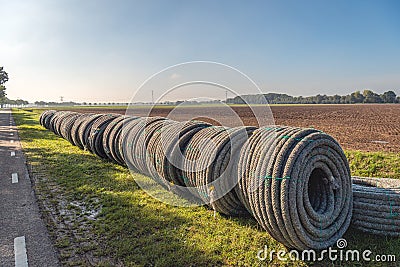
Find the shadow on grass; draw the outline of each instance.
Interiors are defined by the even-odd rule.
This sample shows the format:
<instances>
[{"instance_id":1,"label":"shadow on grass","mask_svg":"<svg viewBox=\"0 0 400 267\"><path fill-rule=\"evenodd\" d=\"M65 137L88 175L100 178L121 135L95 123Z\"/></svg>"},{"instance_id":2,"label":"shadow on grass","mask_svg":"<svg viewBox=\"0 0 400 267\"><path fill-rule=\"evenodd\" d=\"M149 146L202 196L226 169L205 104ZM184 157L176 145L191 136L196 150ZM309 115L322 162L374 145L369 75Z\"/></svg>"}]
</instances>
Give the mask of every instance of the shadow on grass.
<instances>
[{"instance_id":1,"label":"shadow on grass","mask_svg":"<svg viewBox=\"0 0 400 267\"><path fill-rule=\"evenodd\" d=\"M47 170L50 178L63 188L67 201L74 201L79 200L84 202L96 199L102 207L101 212L94 224L95 234L108 243L98 253L102 255L110 255L116 259L121 259L126 262L144 265L179 266L202 265L219 265L223 263L216 257L198 249L195 244L186 243L185 239L182 235L182 226L189 226L194 222L189 218L180 215L179 208L171 207L158 202L150 197L140 190L127 170L123 170L119 167L88 155L82 155L74 153L52 153L45 149L28 149L28 153L42 156L34 158L29 156L30 163L42 164L46 166L51 165L51 170ZM183 213L191 212L186 209Z\"/></svg>"}]
</instances>

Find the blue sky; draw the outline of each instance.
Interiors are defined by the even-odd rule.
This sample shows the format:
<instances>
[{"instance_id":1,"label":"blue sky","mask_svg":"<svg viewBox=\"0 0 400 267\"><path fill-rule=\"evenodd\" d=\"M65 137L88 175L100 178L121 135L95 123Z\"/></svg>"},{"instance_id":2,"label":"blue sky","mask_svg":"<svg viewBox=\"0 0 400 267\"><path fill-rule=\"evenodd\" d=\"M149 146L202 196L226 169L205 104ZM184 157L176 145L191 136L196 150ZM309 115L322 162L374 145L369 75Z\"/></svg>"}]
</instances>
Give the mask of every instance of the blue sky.
<instances>
[{"instance_id":1,"label":"blue sky","mask_svg":"<svg viewBox=\"0 0 400 267\"><path fill-rule=\"evenodd\" d=\"M257 83L263 92L278 92L296 95L331 94L344 94L368 88L380 93L391 89L400 95L400 1L204 1L62 1L0 1L1 32L0 37L0 64L9 72L10 80L7 84L9 98L19 97L31 101L39 100L58 101L61 95L66 100L96 102L129 101L136 89L151 75L171 65L194 60L207 60L227 64L245 73ZM212 97L223 98L225 94L217 93ZM141 99L151 101L151 93Z\"/></svg>"}]
</instances>

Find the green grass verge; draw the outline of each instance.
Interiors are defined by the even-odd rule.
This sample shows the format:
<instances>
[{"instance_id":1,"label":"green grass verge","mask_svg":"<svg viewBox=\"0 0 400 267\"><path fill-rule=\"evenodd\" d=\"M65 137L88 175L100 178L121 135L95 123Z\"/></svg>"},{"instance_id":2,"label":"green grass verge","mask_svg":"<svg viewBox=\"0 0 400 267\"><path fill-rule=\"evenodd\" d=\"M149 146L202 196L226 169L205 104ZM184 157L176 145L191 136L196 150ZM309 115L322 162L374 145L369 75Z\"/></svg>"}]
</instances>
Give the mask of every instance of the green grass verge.
<instances>
[{"instance_id":1,"label":"green grass verge","mask_svg":"<svg viewBox=\"0 0 400 267\"><path fill-rule=\"evenodd\" d=\"M87 206L86 210L99 207L100 212L95 220L87 220L81 225L78 217L70 219L74 231L79 232L79 240L97 239L73 253L85 255L89 253L95 258L97 266L109 266L117 262L126 266L263 266L269 265L282 266L310 266L314 264L298 261L280 261L276 258L271 262L262 262L257 259L257 252L266 245L271 250L285 249L282 245L270 238L268 234L260 228L253 218L236 218L219 215L214 219L212 211L204 207L184 208L169 206L150 197L137 186L128 170L120 166L102 160L91 154L73 146L68 142L41 127L38 123L39 114L35 111L13 110L13 114L18 127L19 133L28 162L45 177L36 184L37 192L52 202L68 202L67 209L77 209L73 203L77 201ZM345 236L348 242L348 249L370 250L377 254L394 254L400 259L400 240L373 236L350 229ZM77 245L64 238L56 238L66 229L58 229L56 224L49 224L50 230L58 248L73 247ZM324 266L388 266L375 263L349 263L337 261L333 263L325 261ZM363 173L360 168L364 160L358 156L362 152L347 152L349 156L357 159L352 166L353 172ZM69 253L62 253L61 260L64 265L79 265L79 262L71 262ZM379 177L386 172L392 170L392 166L388 165L381 169L377 168L375 172ZM385 154L381 154L386 165L395 161L385 159ZM398 170L396 163L393 170ZM140 178L140 174L132 174Z\"/></svg>"},{"instance_id":2,"label":"green grass verge","mask_svg":"<svg viewBox=\"0 0 400 267\"><path fill-rule=\"evenodd\" d=\"M400 153L374 152L347 151L346 151L345 153L348 159L352 175L357 176L376 177L393 178L400 179Z\"/></svg>"}]
</instances>

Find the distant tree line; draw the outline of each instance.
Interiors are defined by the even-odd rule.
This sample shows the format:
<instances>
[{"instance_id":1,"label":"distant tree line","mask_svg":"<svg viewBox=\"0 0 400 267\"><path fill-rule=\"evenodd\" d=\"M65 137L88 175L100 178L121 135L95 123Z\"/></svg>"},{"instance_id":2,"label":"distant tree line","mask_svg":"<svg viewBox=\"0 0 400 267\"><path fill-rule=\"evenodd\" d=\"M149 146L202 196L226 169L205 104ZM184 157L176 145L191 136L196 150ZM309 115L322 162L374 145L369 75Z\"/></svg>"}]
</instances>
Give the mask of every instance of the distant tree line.
<instances>
[{"instance_id":1,"label":"distant tree line","mask_svg":"<svg viewBox=\"0 0 400 267\"><path fill-rule=\"evenodd\" d=\"M387 91L382 94L378 94L370 90L364 90L363 92L357 91L347 95L342 96L340 95L320 95L304 97L302 96L291 96L286 94L274 93L261 94L236 96L236 97L227 99L227 103L232 104L264 104L266 101L270 104L345 104L368 103L400 103L400 96L396 96L396 94L392 91Z\"/></svg>"},{"instance_id":2,"label":"distant tree line","mask_svg":"<svg viewBox=\"0 0 400 267\"><path fill-rule=\"evenodd\" d=\"M18 106L28 105L29 103L28 101L20 99L14 100L13 100L6 98L5 102L4 103L9 105Z\"/></svg>"},{"instance_id":3,"label":"distant tree line","mask_svg":"<svg viewBox=\"0 0 400 267\"><path fill-rule=\"evenodd\" d=\"M261 94L236 96L236 97L227 99L227 104L265 104L266 100L270 104L346 104L369 103L400 103L400 96L398 96L392 91L387 91L382 94L378 94L370 90L364 90L363 92L357 91L347 95L342 96L340 95L320 95L304 97L302 96L291 96L286 94L274 93ZM79 103L70 101L71 102L55 102L37 101L33 103L37 106L114 106L126 106L130 103L120 103L110 102L106 103L86 102ZM160 105L195 105L220 103L220 100L215 100L203 102L197 101L180 101L167 101L155 104ZM152 105L152 103L138 102L137 105Z\"/></svg>"},{"instance_id":4,"label":"distant tree line","mask_svg":"<svg viewBox=\"0 0 400 267\"><path fill-rule=\"evenodd\" d=\"M38 106L68 106L81 105L80 103L70 102L53 102L39 101L35 101L34 104Z\"/></svg>"},{"instance_id":5,"label":"distant tree line","mask_svg":"<svg viewBox=\"0 0 400 267\"><path fill-rule=\"evenodd\" d=\"M71 101L67 102L52 102L40 101L36 101L33 103L37 106L108 106L126 106L130 104L128 103L117 103L113 102L103 103L89 102L85 102L79 103Z\"/></svg>"}]
</instances>

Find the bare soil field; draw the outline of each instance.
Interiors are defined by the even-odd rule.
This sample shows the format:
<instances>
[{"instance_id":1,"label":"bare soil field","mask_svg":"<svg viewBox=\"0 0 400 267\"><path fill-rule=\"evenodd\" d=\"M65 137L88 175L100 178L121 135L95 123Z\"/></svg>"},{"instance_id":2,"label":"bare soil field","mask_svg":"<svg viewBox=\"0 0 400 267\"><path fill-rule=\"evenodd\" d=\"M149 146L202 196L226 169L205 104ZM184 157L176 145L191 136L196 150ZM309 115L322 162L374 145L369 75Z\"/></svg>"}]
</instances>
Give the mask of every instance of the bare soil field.
<instances>
[{"instance_id":1,"label":"bare soil field","mask_svg":"<svg viewBox=\"0 0 400 267\"><path fill-rule=\"evenodd\" d=\"M276 123L286 125L305 127L312 126L325 132L331 135L337 139L344 149L368 151L375 151L400 152L400 105L336 105L312 106L272 107L273 113Z\"/></svg>"},{"instance_id":2,"label":"bare soil field","mask_svg":"<svg viewBox=\"0 0 400 267\"><path fill-rule=\"evenodd\" d=\"M382 151L400 153L400 104L363 104L361 105L293 105L271 106L272 113L276 124L281 125L304 127L313 127L323 131L331 135L338 140L344 149L366 151ZM220 107L204 107L196 106L180 108L178 117L173 117L178 120L180 115L184 119L193 114L201 114L200 118L209 117L217 121L232 115L227 113L227 110ZM141 107L131 109L129 114L139 116L167 116L174 109L171 107L155 108L151 110ZM243 106L233 106L232 108L242 119L245 125L258 125L250 108ZM74 108L74 111L87 113L91 112L100 113L116 113L125 114L125 109L119 108L115 109L109 108L103 108ZM256 106L252 109L260 108Z\"/></svg>"}]
</instances>

